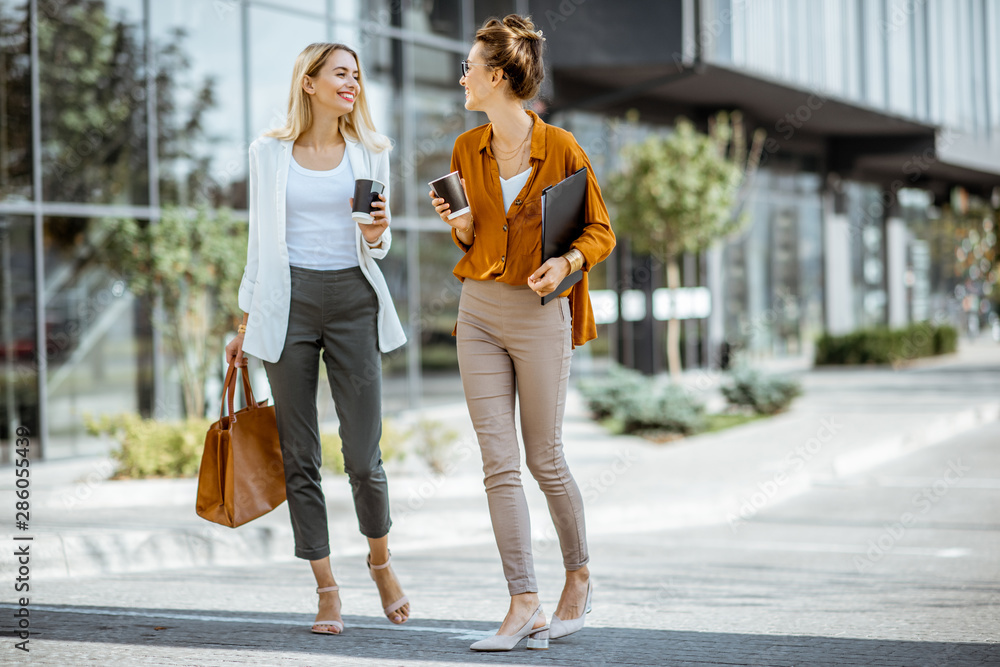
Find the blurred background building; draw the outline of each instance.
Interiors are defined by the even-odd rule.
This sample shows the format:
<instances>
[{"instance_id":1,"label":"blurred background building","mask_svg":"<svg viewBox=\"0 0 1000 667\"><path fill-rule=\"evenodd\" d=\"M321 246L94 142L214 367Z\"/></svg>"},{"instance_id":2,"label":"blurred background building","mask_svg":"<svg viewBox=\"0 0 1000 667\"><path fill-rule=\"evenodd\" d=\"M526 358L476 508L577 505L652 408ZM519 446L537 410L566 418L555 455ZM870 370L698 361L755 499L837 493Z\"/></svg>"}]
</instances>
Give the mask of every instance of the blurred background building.
<instances>
[{"instance_id":1,"label":"blurred background building","mask_svg":"<svg viewBox=\"0 0 1000 667\"><path fill-rule=\"evenodd\" d=\"M103 262L96 221L109 217L156 223L165 207L227 207L246 219L246 150L252 140L284 119L293 57L310 41L341 41L361 51L376 125L393 139L394 245L382 265L412 343L385 359L385 408L390 411L462 397L452 337L460 284L450 275L459 253L426 199L427 181L448 171L453 140L486 118L464 110L458 70L478 26L489 16L530 12L547 38L549 78L535 110L576 134L602 179L617 168L621 148L650 134L668 132L678 114L702 124L717 110L742 110L749 129L765 128L768 138L748 207L751 219L743 233L684 261L684 285L707 287L690 305L684 331L685 367L719 367L735 350L756 359L807 363L817 334L943 318L972 330L995 310L997 269L981 252L996 246L996 229L979 225L1000 207L1000 0L151 0L0 0L0 284L1 434L5 461L15 425L28 425L46 459L90 453L96 443L85 434L83 415L125 412L176 418L181 410L177 373L150 321L154 305L131 295L126 279ZM601 338L576 351L576 369L585 371L614 359L653 373L663 369L662 267L632 255L624 238L617 252L591 276Z\"/></svg>"}]
</instances>

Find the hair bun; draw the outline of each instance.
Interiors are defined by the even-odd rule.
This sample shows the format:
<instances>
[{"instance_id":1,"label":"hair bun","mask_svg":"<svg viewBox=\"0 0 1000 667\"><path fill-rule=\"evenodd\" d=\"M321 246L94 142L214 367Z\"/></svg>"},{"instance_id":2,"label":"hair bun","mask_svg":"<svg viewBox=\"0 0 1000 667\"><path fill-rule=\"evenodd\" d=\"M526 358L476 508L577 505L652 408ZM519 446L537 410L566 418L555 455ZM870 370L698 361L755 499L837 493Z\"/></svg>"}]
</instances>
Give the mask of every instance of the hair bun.
<instances>
[{"instance_id":1,"label":"hair bun","mask_svg":"<svg viewBox=\"0 0 1000 667\"><path fill-rule=\"evenodd\" d=\"M541 30L535 30L535 27L530 17L523 17L513 14L506 16L503 20L503 24L508 28L519 38L531 41L545 41Z\"/></svg>"}]
</instances>

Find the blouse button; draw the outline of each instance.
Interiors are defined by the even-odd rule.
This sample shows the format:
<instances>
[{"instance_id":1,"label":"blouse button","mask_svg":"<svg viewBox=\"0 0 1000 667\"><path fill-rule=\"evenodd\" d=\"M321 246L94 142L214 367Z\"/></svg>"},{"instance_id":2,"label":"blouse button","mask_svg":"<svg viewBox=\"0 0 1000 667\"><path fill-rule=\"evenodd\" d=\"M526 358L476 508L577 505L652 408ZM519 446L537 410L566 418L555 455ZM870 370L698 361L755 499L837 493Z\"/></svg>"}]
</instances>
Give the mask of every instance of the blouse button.
<instances>
[{"instance_id":1,"label":"blouse button","mask_svg":"<svg viewBox=\"0 0 1000 667\"><path fill-rule=\"evenodd\" d=\"M502 263L505 262L505 256L503 256L502 255L501 260Z\"/></svg>"},{"instance_id":2,"label":"blouse button","mask_svg":"<svg viewBox=\"0 0 1000 667\"><path fill-rule=\"evenodd\" d=\"M508 229L508 226L505 224L502 229L505 233Z\"/></svg>"},{"instance_id":3,"label":"blouse button","mask_svg":"<svg viewBox=\"0 0 1000 667\"><path fill-rule=\"evenodd\" d=\"M522 204L522 200L520 199L516 199L514 203L519 206L520 205Z\"/></svg>"}]
</instances>

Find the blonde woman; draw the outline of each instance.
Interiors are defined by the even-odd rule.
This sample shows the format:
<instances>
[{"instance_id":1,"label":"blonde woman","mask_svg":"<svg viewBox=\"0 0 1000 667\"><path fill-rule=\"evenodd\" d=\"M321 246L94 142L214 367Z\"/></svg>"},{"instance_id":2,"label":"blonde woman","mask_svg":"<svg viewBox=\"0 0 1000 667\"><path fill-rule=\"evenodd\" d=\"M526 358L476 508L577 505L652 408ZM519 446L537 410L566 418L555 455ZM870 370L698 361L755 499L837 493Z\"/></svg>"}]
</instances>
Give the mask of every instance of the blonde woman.
<instances>
[{"instance_id":1,"label":"blonde woman","mask_svg":"<svg viewBox=\"0 0 1000 667\"><path fill-rule=\"evenodd\" d=\"M481 447L489 510L511 598L509 610L497 634L470 646L476 651L508 651L528 636L528 648L547 649L549 641L582 630L592 597L582 495L565 461L561 436L572 348L596 337L596 326L589 299L586 272L609 255L616 242L596 178L586 154L569 132L547 124L523 106L537 94L544 75L542 36L528 17L509 15L502 20L490 18L477 32L459 81L465 91L465 108L486 113L490 122L458 136L450 165L463 179L472 211L449 220L450 206L431 190L432 203L464 253L453 272L463 283L456 330L458 359L469 412ZM521 481L520 453L514 415L515 395L518 399L526 465L544 493L561 547L566 578L557 607L548 624L540 602L532 555L530 520ZM541 192L582 168L588 167L584 226L566 255L541 261ZM580 268L585 272L581 281L544 307L538 297L552 293L568 274Z\"/></svg>"},{"instance_id":2,"label":"blonde woman","mask_svg":"<svg viewBox=\"0 0 1000 667\"><path fill-rule=\"evenodd\" d=\"M375 260L385 257L391 243L389 197L389 140L376 132L367 104L360 61L356 52L343 44L314 43L300 52L293 70L287 124L254 141L249 150L249 237L247 262L238 297L244 317L237 336L226 347L227 359L240 362L244 353L263 359L272 392L284 462L287 497L297 556L310 561L319 596L319 610L311 631L320 634L339 634L344 630L338 588L331 569L326 505L320 478L321 453L317 412L318 357L322 356L339 418L345 469L351 484L360 530L369 540L368 566L379 590L385 614L395 624L406 622L411 607L390 565L388 541L390 522L386 476L380 459L381 413L381 354L405 344L405 337L384 279ZM353 223L350 215L355 178L374 178L387 186L380 202L375 202L372 224Z\"/></svg>"}]
</instances>

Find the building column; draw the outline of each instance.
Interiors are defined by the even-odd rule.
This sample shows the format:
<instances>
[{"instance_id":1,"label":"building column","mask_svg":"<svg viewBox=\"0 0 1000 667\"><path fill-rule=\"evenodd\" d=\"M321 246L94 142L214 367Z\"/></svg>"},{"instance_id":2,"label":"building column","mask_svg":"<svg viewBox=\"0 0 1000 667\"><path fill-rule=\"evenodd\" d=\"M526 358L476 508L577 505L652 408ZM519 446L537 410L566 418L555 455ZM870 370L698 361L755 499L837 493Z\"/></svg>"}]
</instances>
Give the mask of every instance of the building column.
<instances>
[{"instance_id":1,"label":"building column","mask_svg":"<svg viewBox=\"0 0 1000 667\"><path fill-rule=\"evenodd\" d=\"M722 346L725 340L724 321L724 313L722 308L724 283L723 278L723 259L724 247L723 243L717 243L705 252L706 272L706 285L709 290L711 299L711 310L707 319L706 350L707 367L712 370L720 370L722 363Z\"/></svg>"},{"instance_id":2,"label":"building column","mask_svg":"<svg viewBox=\"0 0 1000 667\"><path fill-rule=\"evenodd\" d=\"M852 304L853 288L851 281L851 236L850 221L841 200L844 197L828 189L823 192L823 241L825 250L823 274L824 278L824 300L826 332L834 335L848 333L854 330L857 324Z\"/></svg>"},{"instance_id":3,"label":"building column","mask_svg":"<svg viewBox=\"0 0 1000 667\"><path fill-rule=\"evenodd\" d=\"M907 267L907 258L908 232L904 219L892 216L886 219L886 276L888 324L890 328L900 328L908 325L907 290L905 282Z\"/></svg>"}]
</instances>

